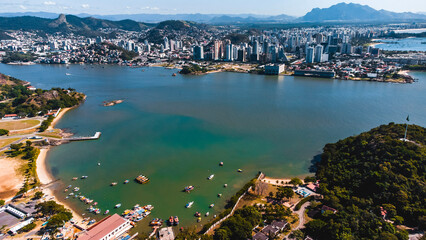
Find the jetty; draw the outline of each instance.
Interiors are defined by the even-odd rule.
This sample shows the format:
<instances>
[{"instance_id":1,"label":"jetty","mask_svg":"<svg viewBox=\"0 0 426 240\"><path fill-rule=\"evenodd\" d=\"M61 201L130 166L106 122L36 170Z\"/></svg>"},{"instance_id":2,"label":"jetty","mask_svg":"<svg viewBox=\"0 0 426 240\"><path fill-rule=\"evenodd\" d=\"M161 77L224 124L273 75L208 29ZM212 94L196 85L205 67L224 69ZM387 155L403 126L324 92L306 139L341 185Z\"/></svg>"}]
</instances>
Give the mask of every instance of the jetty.
<instances>
[{"instance_id":1,"label":"jetty","mask_svg":"<svg viewBox=\"0 0 426 240\"><path fill-rule=\"evenodd\" d=\"M100 138L101 134L101 132L96 132L93 136L77 137L65 138L61 140L66 141L81 141L92 140L96 140Z\"/></svg>"}]
</instances>

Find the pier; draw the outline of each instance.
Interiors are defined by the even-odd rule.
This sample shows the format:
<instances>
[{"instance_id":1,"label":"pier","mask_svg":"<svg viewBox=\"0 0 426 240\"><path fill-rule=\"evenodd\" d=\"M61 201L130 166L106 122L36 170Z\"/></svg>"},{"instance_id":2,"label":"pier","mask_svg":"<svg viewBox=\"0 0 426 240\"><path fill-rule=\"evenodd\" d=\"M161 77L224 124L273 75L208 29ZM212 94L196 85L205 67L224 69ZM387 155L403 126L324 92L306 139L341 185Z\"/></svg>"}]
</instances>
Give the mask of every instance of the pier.
<instances>
[{"instance_id":1,"label":"pier","mask_svg":"<svg viewBox=\"0 0 426 240\"><path fill-rule=\"evenodd\" d=\"M79 137L65 138L61 140L66 141L81 141L92 140L96 140L100 138L101 134L101 132L96 132L93 136Z\"/></svg>"}]
</instances>

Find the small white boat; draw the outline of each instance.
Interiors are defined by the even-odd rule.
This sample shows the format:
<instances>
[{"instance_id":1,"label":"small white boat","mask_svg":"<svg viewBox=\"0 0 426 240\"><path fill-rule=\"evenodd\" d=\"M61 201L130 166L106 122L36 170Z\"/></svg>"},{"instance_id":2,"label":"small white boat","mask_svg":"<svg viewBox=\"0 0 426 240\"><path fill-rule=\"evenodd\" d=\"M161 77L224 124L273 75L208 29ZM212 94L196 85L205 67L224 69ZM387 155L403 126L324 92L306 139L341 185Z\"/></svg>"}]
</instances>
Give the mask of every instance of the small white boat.
<instances>
[{"instance_id":1,"label":"small white boat","mask_svg":"<svg viewBox=\"0 0 426 240\"><path fill-rule=\"evenodd\" d=\"M89 177L87 176L82 176L81 179L87 179Z\"/></svg>"},{"instance_id":2,"label":"small white boat","mask_svg":"<svg viewBox=\"0 0 426 240\"><path fill-rule=\"evenodd\" d=\"M229 185L225 184L224 183L224 187L227 187Z\"/></svg>"},{"instance_id":3,"label":"small white boat","mask_svg":"<svg viewBox=\"0 0 426 240\"><path fill-rule=\"evenodd\" d=\"M99 162L96 164L99 166L102 164Z\"/></svg>"},{"instance_id":4,"label":"small white boat","mask_svg":"<svg viewBox=\"0 0 426 240\"><path fill-rule=\"evenodd\" d=\"M72 75L70 73L66 73L67 77L68 76Z\"/></svg>"},{"instance_id":5,"label":"small white boat","mask_svg":"<svg viewBox=\"0 0 426 240\"><path fill-rule=\"evenodd\" d=\"M206 212L205 216L207 216L205 217L209 216L209 212Z\"/></svg>"},{"instance_id":6,"label":"small white boat","mask_svg":"<svg viewBox=\"0 0 426 240\"><path fill-rule=\"evenodd\" d=\"M209 180L213 179L214 178L214 174L213 174L209 176L208 179Z\"/></svg>"},{"instance_id":7,"label":"small white boat","mask_svg":"<svg viewBox=\"0 0 426 240\"><path fill-rule=\"evenodd\" d=\"M214 204L210 204L209 207L209 208L213 208L215 205Z\"/></svg>"},{"instance_id":8,"label":"small white boat","mask_svg":"<svg viewBox=\"0 0 426 240\"><path fill-rule=\"evenodd\" d=\"M185 207L187 208L191 208L194 203L194 201L187 203Z\"/></svg>"},{"instance_id":9,"label":"small white boat","mask_svg":"<svg viewBox=\"0 0 426 240\"><path fill-rule=\"evenodd\" d=\"M115 208L117 208L121 207L121 203L117 204L116 203Z\"/></svg>"},{"instance_id":10,"label":"small white boat","mask_svg":"<svg viewBox=\"0 0 426 240\"><path fill-rule=\"evenodd\" d=\"M104 214L105 214L105 215L109 213L109 210L106 210Z\"/></svg>"}]
</instances>

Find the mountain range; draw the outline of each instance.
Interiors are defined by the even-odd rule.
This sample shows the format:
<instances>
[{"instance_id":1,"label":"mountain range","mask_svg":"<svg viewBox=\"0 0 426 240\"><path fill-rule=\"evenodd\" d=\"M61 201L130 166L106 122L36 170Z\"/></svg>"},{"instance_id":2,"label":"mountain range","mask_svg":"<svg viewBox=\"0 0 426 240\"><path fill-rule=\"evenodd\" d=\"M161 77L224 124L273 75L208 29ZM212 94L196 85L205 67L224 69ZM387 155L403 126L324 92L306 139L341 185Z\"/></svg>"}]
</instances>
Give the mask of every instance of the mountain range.
<instances>
[{"instance_id":1,"label":"mountain range","mask_svg":"<svg viewBox=\"0 0 426 240\"><path fill-rule=\"evenodd\" d=\"M213 14L175 14L171 15L163 14L140 14L96 15L83 14L73 15L69 15L41 12L0 13L0 30L40 30L46 32L73 32L88 36L93 35L101 35L99 28L113 28L125 30L138 31L153 27L158 23L168 20L176 20L217 25L234 24L242 24L296 23L311 22L315 23L328 22L386 22L407 21L426 20L426 15L418 13L399 13L382 10L376 10L366 5L350 3L340 3L327 8L315 8L303 16L298 18L282 14L274 16L249 14L233 14L229 15Z\"/></svg>"}]
</instances>

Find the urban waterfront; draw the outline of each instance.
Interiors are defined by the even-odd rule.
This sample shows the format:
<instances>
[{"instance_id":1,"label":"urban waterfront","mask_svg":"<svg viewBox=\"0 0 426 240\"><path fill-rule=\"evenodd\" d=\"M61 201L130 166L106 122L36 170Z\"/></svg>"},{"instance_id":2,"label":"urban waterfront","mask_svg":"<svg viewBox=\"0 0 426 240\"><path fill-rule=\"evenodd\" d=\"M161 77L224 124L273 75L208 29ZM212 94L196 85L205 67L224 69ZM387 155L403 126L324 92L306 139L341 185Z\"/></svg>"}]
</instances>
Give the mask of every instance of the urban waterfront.
<instances>
[{"instance_id":1,"label":"urban waterfront","mask_svg":"<svg viewBox=\"0 0 426 240\"><path fill-rule=\"evenodd\" d=\"M119 212L136 204L151 204L155 206L152 216L165 219L171 215L179 216L183 225L195 223L194 211L211 212L210 219L216 213L207 207L215 202L215 209L221 209L227 199L260 170L270 176L286 177L307 175L311 159L321 152L322 147L326 144L389 122L404 122L408 113L413 124L426 125L425 73L411 73L419 81L412 84L398 84L282 76L271 76L229 73L221 73L198 76L171 76L176 70L160 68L134 68L115 66L81 65L48 65L14 66L1 64L0 72L29 81L36 87L46 89L53 87L73 88L88 95L84 104L66 114L57 127L67 129L79 136L90 135L101 130L102 136L99 141L72 143L53 148L48 157L48 164L54 176L61 179L65 185L71 184L80 187L82 194L96 200L102 210L110 209L114 213L113 206L119 202L123 205ZM126 179L132 180L139 174L148 175L152 181L146 185L140 185L132 182L126 185L121 183ZM102 101L123 99L124 103L111 107L102 107ZM76 200L69 200L82 213L87 206ZM195 185L195 190L189 194L181 192L186 185ZM83 175L90 176L83 182L70 180ZM195 201L193 208L185 209L185 203ZM211 174L216 174L210 182L206 178ZM110 182L119 182L117 186L111 187ZM224 168L218 165L219 161L224 161ZM217 197L217 193L224 193L222 198ZM148 225L145 219L139 225ZM222 187L227 182L228 188ZM244 172L238 173L240 167Z\"/></svg>"}]
</instances>

